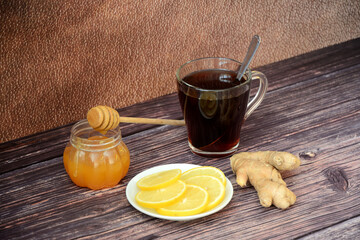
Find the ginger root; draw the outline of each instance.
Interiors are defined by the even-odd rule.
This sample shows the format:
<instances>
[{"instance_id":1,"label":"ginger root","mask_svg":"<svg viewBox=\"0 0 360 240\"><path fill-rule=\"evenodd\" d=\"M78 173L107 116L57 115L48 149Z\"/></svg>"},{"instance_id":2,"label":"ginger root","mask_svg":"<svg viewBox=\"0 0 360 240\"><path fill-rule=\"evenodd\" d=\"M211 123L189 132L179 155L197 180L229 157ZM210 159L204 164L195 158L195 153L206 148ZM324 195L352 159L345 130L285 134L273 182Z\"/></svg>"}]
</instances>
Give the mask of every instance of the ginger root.
<instances>
[{"instance_id":1,"label":"ginger root","mask_svg":"<svg viewBox=\"0 0 360 240\"><path fill-rule=\"evenodd\" d=\"M270 207L272 204L281 209L285 209L294 204L296 200L296 196L292 191L288 189L278 170L282 171L285 170L292 170L298 167L301 163L298 157L286 152L268 151L262 151L258 152L243 152L233 155L230 159L231 166L234 173L236 173L236 182L242 187L248 186L247 185L248 180L252 186L256 189L261 205L265 207Z\"/></svg>"}]
</instances>

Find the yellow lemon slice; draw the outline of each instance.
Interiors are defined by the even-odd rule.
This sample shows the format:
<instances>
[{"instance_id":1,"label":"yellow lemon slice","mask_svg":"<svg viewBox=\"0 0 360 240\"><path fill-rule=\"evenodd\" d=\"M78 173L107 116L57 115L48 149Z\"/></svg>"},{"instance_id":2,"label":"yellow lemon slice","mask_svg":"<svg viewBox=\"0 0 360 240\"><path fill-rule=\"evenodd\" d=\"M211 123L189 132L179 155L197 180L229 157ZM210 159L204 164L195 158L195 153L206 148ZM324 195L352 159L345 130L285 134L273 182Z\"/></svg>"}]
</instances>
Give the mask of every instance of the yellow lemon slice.
<instances>
[{"instance_id":1,"label":"yellow lemon slice","mask_svg":"<svg viewBox=\"0 0 360 240\"><path fill-rule=\"evenodd\" d=\"M225 187L221 181L217 178L212 176L207 175L203 175L201 176L197 176L191 177L185 180L185 183L188 184L195 185L199 186L203 188L208 192L209 196L209 201L206 210L209 210L215 207L222 202L225 196Z\"/></svg>"},{"instance_id":2,"label":"yellow lemon slice","mask_svg":"<svg viewBox=\"0 0 360 240\"><path fill-rule=\"evenodd\" d=\"M159 208L168 206L178 201L185 194L186 190L186 185L183 181L179 180L176 181L176 182L166 187L159 189L147 191L140 191L136 194L135 199L139 205L149 208Z\"/></svg>"},{"instance_id":3,"label":"yellow lemon slice","mask_svg":"<svg viewBox=\"0 0 360 240\"><path fill-rule=\"evenodd\" d=\"M151 174L142 178L137 182L137 186L142 190L154 190L166 187L176 182L180 178L181 174L181 170L179 169L171 169L173 170L168 170Z\"/></svg>"},{"instance_id":4,"label":"yellow lemon slice","mask_svg":"<svg viewBox=\"0 0 360 240\"><path fill-rule=\"evenodd\" d=\"M197 214L203 212L206 208L209 199L209 195L207 191L201 187L194 185L187 185L187 189L184 197L175 203L169 206L161 208L156 209L159 214L169 216L188 216Z\"/></svg>"},{"instance_id":5,"label":"yellow lemon slice","mask_svg":"<svg viewBox=\"0 0 360 240\"><path fill-rule=\"evenodd\" d=\"M195 176L203 175L207 175L212 176L217 178L222 182L225 187L226 185L226 178L223 172L219 169L215 167L207 166L199 166L201 167L196 167L186 171L181 175L180 179L184 181L189 178Z\"/></svg>"}]
</instances>

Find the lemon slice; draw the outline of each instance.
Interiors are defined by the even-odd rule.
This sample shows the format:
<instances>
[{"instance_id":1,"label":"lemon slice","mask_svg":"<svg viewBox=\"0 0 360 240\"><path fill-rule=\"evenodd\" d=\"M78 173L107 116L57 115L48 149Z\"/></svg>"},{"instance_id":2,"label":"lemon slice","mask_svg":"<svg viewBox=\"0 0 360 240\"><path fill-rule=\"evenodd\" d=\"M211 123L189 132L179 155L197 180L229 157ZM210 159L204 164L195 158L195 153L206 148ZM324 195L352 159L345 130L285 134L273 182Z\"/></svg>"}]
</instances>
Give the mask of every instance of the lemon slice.
<instances>
[{"instance_id":1,"label":"lemon slice","mask_svg":"<svg viewBox=\"0 0 360 240\"><path fill-rule=\"evenodd\" d=\"M203 188L195 185L187 185L187 189L184 197L175 203L169 206L161 208L156 209L159 214L169 216L188 216L197 214L203 212L206 208L209 199L209 195L207 191Z\"/></svg>"},{"instance_id":2,"label":"lemon slice","mask_svg":"<svg viewBox=\"0 0 360 240\"><path fill-rule=\"evenodd\" d=\"M136 194L135 199L139 205L149 208L159 208L168 206L178 201L185 194L186 190L186 185L183 181L179 180L176 181L176 182L164 188L154 190L146 191L140 191Z\"/></svg>"},{"instance_id":3,"label":"lemon slice","mask_svg":"<svg viewBox=\"0 0 360 240\"><path fill-rule=\"evenodd\" d=\"M226 178L223 172L219 169L215 167L207 166L199 166L201 167L196 167L186 171L181 175L180 179L184 181L185 180L191 177L196 176L203 175L207 175L212 176L217 178L222 182L225 187L226 185Z\"/></svg>"},{"instance_id":4,"label":"lemon slice","mask_svg":"<svg viewBox=\"0 0 360 240\"><path fill-rule=\"evenodd\" d=\"M209 210L215 207L222 202L225 196L225 187L219 179L215 177L207 175L203 175L201 176L197 176L191 177L185 180L185 183L188 184L195 185L199 186L203 188L208 192L209 196L209 201L206 210Z\"/></svg>"},{"instance_id":5,"label":"lemon slice","mask_svg":"<svg viewBox=\"0 0 360 240\"><path fill-rule=\"evenodd\" d=\"M142 178L137 182L137 186L142 190L154 190L166 187L176 182L180 178L181 174L181 170L179 169L173 169L171 170L170 170L159 172L146 176Z\"/></svg>"}]
</instances>

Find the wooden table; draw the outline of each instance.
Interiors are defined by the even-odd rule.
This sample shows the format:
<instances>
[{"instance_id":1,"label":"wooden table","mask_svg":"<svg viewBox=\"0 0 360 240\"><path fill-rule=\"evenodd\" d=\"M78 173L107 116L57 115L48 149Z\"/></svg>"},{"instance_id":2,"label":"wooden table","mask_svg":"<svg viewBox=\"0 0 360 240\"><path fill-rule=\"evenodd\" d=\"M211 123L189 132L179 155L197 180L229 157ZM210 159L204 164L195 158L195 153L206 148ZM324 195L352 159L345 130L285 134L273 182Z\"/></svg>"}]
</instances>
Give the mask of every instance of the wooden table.
<instances>
[{"instance_id":1,"label":"wooden table","mask_svg":"<svg viewBox=\"0 0 360 240\"><path fill-rule=\"evenodd\" d=\"M229 163L229 158L211 159L202 158L191 153L187 144L187 136L185 127L124 124L122 128L123 138L131 153L131 164L128 174L115 188L95 191L77 187L71 182L63 167L62 154L69 137L72 124L45 132L0 144L0 219L0 239L73 239L151 239L155 238L172 239L291 239L295 238L310 239L337 239L341 237L351 239L360 239L360 48L360 38L258 68L268 76L269 89L264 101L245 123L242 130L241 144L238 151L252 151L269 150L288 151L301 157L302 164L298 169L283 174L289 188L298 196L295 205L284 211L274 207L266 208L260 206L256 192L253 188L242 189L237 185ZM175 222L153 218L134 209L126 199L125 192L127 184L137 174L150 167L172 163L189 163L219 167L230 180L234 188L233 198L224 209L210 216L188 222ZM182 119L176 93L119 110L121 116L159 117L174 119Z\"/></svg>"}]
</instances>

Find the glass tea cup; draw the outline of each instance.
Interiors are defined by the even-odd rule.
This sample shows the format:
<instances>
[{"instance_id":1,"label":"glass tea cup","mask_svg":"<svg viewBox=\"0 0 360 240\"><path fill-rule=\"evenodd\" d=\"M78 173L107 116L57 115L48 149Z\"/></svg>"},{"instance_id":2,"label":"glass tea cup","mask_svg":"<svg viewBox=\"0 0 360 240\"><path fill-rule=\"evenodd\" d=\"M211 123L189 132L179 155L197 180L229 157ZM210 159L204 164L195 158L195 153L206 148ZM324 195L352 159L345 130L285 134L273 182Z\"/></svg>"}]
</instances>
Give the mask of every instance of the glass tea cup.
<instances>
[{"instance_id":1,"label":"glass tea cup","mask_svg":"<svg viewBox=\"0 0 360 240\"><path fill-rule=\"evenodd\" d=\"M234 153L239 145L241 128L243 123L258 106L262 101L265 95L267 88L267 78L263 73L256 71L252 71L248 68L240 81L236 79L237 72L241 65L238 61L226 58L202 58L190 61L182 65L176 72L178 95L187 128L189 145L192 152L198 155L206 157L222 157ZM251 80L259 80L259 86L256 94L250 101L249 97Z\"/></svg>"}]
</instances>

